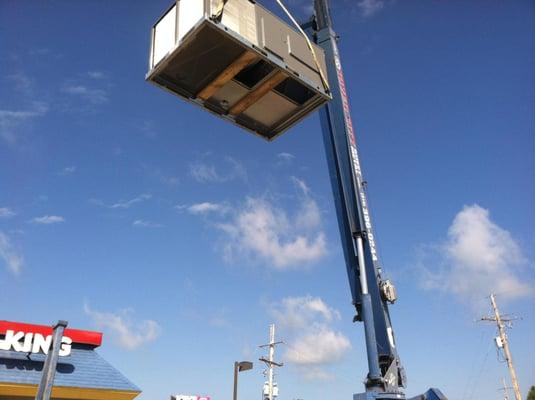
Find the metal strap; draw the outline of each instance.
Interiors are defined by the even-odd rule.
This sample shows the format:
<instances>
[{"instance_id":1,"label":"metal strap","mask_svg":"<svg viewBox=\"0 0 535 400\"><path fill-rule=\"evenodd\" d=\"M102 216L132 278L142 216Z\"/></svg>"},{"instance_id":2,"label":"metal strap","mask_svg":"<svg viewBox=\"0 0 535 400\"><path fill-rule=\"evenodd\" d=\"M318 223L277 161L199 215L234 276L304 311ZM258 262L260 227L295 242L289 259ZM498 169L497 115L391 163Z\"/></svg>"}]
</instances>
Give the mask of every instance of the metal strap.
<instances>
[{"instance_id":1,"label":"metal strap","mask_svg":"<svg viewBox=\"0 0 535 400\"><path fill-rule=\"evenodd\" d=\"M224 7L228 0L218 0L216 4L212 13L212 19L217 20L219 21L222 16L223 10L224 12Z\"/></svg>"},{"instance_id":2,"label":"metal strap","mask_svg":"<svg viewBox=\"0 0 535 400\"><path fill-rule=\"evenodd\" d=\"M316 53L312 44L310 40L307 35L293 16L285 6L281 0L277 0L277 2L286 14L302 34L306 41L307 45L311 52L315 63L318 69L322 83L326 92L330 92L330 88L325 74L318 60Z\"/></svg>"}]
</instances>

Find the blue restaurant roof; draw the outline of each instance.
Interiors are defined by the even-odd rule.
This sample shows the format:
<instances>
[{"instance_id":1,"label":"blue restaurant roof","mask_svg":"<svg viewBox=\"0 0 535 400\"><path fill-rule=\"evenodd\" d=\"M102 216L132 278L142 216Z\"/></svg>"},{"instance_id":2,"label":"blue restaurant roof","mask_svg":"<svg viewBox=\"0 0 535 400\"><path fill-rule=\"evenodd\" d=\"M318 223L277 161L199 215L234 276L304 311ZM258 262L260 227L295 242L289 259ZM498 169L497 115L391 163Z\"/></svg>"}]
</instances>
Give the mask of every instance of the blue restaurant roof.
<instances>
[{"instance_id":1,"label":"blue restaurant roof","mask_svg":"<svg viewBox=\"0 0 535 400\"><path fill-rule=\"evenodd\" d=\"M117 370L106 361L94 350L94 346L77 344L73 344L71 354L65 357L60 357L57 366L54 385L58 386L99 389L108 389L122 391L140 391L140 389L132 383ZM12 351L0 350L0 382L5 382L32 385L38 385L40 381L45 358L45 354L29 354Z\"/></svg>"}]
</instances>

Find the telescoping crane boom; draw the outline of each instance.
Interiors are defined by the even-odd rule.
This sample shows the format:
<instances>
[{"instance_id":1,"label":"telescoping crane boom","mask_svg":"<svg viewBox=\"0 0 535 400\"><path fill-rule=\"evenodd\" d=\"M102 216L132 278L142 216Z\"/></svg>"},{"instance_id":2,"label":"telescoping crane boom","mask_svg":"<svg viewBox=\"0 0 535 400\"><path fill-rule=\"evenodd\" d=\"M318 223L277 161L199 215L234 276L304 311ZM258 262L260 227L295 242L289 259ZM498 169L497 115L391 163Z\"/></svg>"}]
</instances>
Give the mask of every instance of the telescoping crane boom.
<instances>
[{"instance_id":1,"label":"telescoping crane boom","mask_svg":"<svg viewBox=\"0 0 535 400\"><path fill-rule=\"evenodd\" d=\"M338 35L334 32L327 0L314 0L315 16L312 27L315 41L325 52L327 72L332 98L320 111L324 143L336 208L341 239L353 302L356 309L355 321L362 321L364 325L369 373L365 381L366 393L354 395L354 400L389 399L406 399L402 389L406 383L406 376L396 349L395 339L388 308L396 299L396 291L390 281L383 279L379 262L377 245L374 235L362 171L360 163L342 66L337 46ZM438 400L447 398L437 389L431 389L425 394L414 399Z\"/></svg>"},{"instance_id":2,"label":"telescoping crane boom","mask_svg":"<svg viewBox=\"0 0 535 400\"><path fill-rule=\"evenodd\" d=\"M356 313L354 321L363 321L369 371L365 380L365 393L354 395L354 400L404 400L405 374L397 350L388 306L396 301L396 290L389 280L383 279L365 189L341 62L327 0L314 0L315 17L300 27L280 0L276 0L299 29L296 31L252 0L175 0L173 4L152 28L148 80L185 99L268 140L272 140L319 107L323 135L347 272ZM438 389L431 389L413 400L446 400Z\"/></svg>"}]
</instances>

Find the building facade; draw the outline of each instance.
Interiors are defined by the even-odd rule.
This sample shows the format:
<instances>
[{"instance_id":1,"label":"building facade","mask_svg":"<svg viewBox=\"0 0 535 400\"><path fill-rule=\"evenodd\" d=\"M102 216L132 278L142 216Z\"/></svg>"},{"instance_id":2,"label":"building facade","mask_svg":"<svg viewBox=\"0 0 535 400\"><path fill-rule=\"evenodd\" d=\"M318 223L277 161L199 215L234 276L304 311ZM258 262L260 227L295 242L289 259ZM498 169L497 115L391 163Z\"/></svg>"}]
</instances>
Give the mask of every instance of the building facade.
<instances>
[{"instance_id":1,"label":"building facade","mask_svg":"<svg viewBox=\"0 0 535 400\"><path fill-rule=\"evenodd\" d=\"M141 392L139 388L132 383L94 350L102 344L102 333L72 329L66 329L61 343L60 354L56 370L52 399L57 400L69 399L84 400L131 400L138 396ZM45 359L51 343L52 333L52 328L48 326L37 325L7 321L0 321L0 400L25 400L34 399L40 382Z\"/></svg>"}]
</instances>

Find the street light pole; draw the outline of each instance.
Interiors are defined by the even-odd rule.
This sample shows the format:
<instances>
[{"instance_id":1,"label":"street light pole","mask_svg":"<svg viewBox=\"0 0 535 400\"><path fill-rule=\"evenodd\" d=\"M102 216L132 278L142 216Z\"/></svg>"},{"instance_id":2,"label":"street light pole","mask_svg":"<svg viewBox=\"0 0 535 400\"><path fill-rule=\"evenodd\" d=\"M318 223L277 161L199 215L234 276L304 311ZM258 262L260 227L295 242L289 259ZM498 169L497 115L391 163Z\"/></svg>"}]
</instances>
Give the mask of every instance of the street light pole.
<instances>
[{"instance_id":1,"label":"street light pole","mask_svg":"<svg viewBox=\"0 0 535 400\"><path fill-rule=\"evenodd\" d=\"M233 400L237 400L237 396L238 380L238 374L239 364L240 363L236 362L234 364L234 377L233 396Z\"/></svg>"},{"instance_id":2,"label":"street light pole","mask_svg":"<svg viewBox=\"0 0 535 400\"><path fill-rule=\"evenodd\" d=\"M240 372L249 370L253 368L253 363L248 361L244 361L240 362L235 362L234 365L234 375L233 396L233 400L237 400L238 378L238 373Z\"/></svg>"},{"instance_id":3,"label":"street light pole","mask_svg":"<svg viewBox=\"0 0 535 400\"><path fill-rule=\"evenodd\" d=\"M53 329L52 342L45 361L40 382L35 400L49 400L52 392L57 363L63 335L64 331L68 324L67 321L60 320L56 324Z\"/></svg>"}]
</instances>

